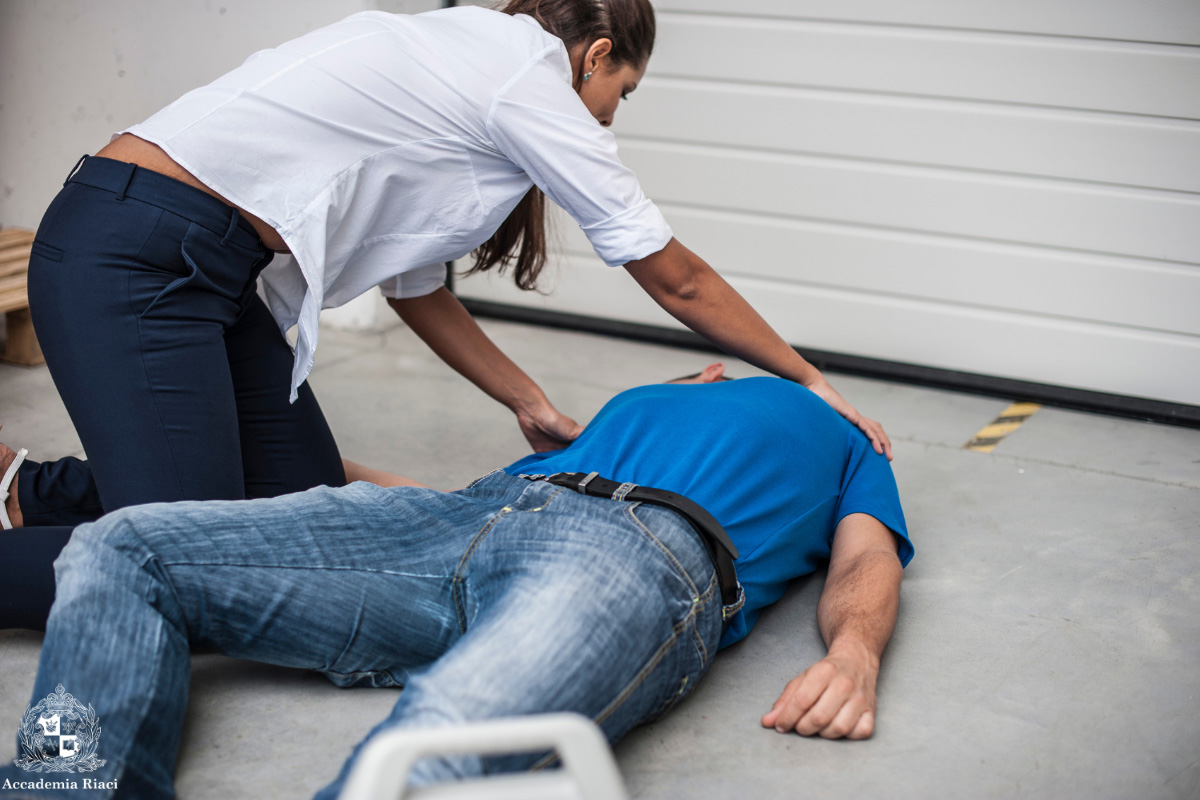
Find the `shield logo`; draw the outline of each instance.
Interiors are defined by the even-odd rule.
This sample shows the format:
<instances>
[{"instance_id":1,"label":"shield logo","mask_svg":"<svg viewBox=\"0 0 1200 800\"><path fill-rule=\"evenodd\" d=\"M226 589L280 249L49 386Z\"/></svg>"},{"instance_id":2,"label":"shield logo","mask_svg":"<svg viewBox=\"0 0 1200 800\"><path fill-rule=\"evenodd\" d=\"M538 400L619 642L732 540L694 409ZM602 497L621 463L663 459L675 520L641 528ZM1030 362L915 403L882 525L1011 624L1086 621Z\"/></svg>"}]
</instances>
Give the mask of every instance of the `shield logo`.
<instances>
[{"instance_id":1,"label":"shield logo","mask_svg":"<svg viewBox=\"0 0 1200 800\"><path fill-rule=\"evenodd\" d=\"M33 772L90 772L104 766L106 761L97 756L101 727L94 708L80 703L59 684L55 691L29 708L23 718L18 734L19 758L12 763L25 770Z\"/></svg>"}]
</instances>

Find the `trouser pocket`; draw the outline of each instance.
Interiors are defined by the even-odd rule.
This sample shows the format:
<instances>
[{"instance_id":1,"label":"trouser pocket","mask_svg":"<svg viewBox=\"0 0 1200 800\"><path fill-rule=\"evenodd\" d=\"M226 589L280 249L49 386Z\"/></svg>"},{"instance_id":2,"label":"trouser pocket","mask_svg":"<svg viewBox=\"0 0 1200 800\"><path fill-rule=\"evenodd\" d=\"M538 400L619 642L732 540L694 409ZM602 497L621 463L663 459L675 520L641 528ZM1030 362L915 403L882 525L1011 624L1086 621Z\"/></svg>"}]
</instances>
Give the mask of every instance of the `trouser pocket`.
<instances>
[{"instance_id":1,"label":"trouser pocket","mask_svg":"<svg viewBox=\"0 0 1200 800\"><path fill-rule=\"evenodd\" d=\"M61 262L64 257L64 252L61 248L55 247L44 242L35 239L32 243L31 248L31 255L55 262Z\"/></svg>"},{"instance_id":2,"label":"trouser pocket","mask_svg":"<svg viewBox=\"0 0 1200 800\"><path fill-rule=\"evenodd\" d=\"M214 233L194 223L189 225L182 237L167 236L167 242L148 242L146 250L156 250L151 259L145 251L131 272L129 285L131 306L139 318L183 316L190 320L203 319L229 327L235 321L247 287L263 258L262 253L239 247L231 243L222 244ZM160 252L171 245L174 252Z\"/></svg>"}]
</instances>

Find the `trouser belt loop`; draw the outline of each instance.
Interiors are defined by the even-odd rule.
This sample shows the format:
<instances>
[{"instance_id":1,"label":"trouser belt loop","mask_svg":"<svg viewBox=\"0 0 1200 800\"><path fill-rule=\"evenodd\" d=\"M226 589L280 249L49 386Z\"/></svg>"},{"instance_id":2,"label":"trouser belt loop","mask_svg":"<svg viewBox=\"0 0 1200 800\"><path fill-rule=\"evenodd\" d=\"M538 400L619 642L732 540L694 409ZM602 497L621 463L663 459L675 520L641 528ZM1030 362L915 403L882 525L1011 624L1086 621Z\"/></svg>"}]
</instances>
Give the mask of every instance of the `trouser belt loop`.
<instances>
[{"instance_id":1,"label":"trouser belt loop","mask_svg":"<svg viewBox=\"0 0 1200 800\"><path fill-rule=\"evenodd\" d=\"M74 175L89 156L88 154L84 154L70 171L62 186L65 188Z\"/></svg>"},{"instance_id":2,"label":"trouser belt loop","mask_svg":"<svg viewBox=\"0 0 1200 800\"><path fill-rule=\"evenodd\" d=\"M137 165L132 163L127 163L128 171L121 187L115 199L122 202L125 199L127 191L137 169Z\"/></svg>"},{"instance_id":3,"label":"trouser belt loop","mask_svg":"<svg viewBox=\"0 0 1200 800\"><path fill-rule=\"evenodd\" d=\"M222 247L232 237L238 225L240 215L238 210L235 208L231 208L230 221L226 233L221 239L219 243Z\"/></svg>"}]
</instances>

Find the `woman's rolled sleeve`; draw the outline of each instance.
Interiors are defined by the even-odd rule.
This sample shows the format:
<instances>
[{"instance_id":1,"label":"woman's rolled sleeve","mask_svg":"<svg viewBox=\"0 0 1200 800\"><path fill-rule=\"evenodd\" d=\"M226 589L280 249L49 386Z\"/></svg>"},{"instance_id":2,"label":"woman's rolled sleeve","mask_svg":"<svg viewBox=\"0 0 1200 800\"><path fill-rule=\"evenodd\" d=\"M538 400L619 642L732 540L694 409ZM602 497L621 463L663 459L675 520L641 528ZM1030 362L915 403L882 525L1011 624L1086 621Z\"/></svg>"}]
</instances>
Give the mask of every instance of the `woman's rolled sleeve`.
<instances>
[{"instance_id":1,"label":"woman's rolled sleeve","mask_svg":"<svg viewBox=\"0 0 1200 800\"><path fill-rule=\"evenodd\" d=\"M445 282L446 268L444 264L438 263L406 271L387 279L379 284L380 290L385 297L399 299L425 296L440 288Z\"/></svg>"},{"instance_id":2,"label":"woman's rolled sleeve","mask_svg":"<svg viewBox=\"0 0 1200 800\"><path fill-rule=\"evenodd\" d=\"M673 236L673 232L660 211L652 201L645 199L642 203L622 213L596 224L582 228L599 257L609 266L619 266L645 257L663 249Z\"/></svg>"}]
</instances>

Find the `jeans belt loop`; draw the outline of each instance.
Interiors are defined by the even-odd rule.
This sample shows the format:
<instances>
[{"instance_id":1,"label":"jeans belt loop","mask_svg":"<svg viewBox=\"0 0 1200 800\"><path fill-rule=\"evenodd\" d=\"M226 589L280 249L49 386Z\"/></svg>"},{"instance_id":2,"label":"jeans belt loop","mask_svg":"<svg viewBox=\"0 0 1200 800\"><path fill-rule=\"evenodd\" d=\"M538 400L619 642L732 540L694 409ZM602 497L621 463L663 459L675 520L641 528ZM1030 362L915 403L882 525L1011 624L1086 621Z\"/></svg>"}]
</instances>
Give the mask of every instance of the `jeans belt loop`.
<instances>
[{"instance_id":1,"label":"jeans belt loop","mask_svg":"<svg viewBox=\"0 0 1200 800\"><path fill-rule=\"evenodd\" d=\"M737 584L736 597L735 601L730 604L723 604L721 614L723 623L731 619L741 610L745 603L745 594L742 586L739 581Z\"/></svg>"},{"instance_id":2,"label":"jeans belt loop","mask_svg":"<svg viewBox=\"0 0 1200 800\"><path fill-rule=\"evenodd\" d=\"M638 484L629 482L621 484L613 494L612 499L620 501L624 501L630 492L638 488Z\"/></svg>"}]
</instances>

